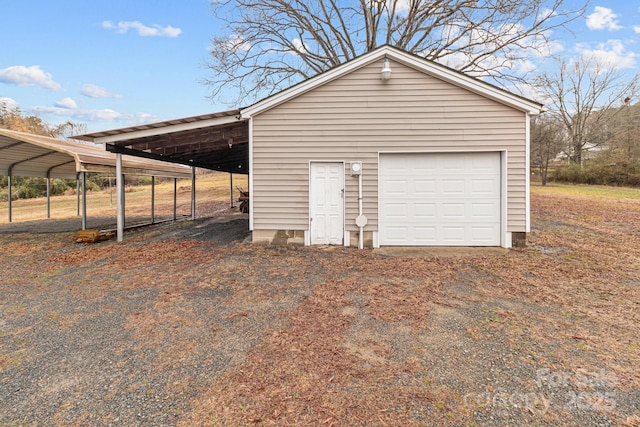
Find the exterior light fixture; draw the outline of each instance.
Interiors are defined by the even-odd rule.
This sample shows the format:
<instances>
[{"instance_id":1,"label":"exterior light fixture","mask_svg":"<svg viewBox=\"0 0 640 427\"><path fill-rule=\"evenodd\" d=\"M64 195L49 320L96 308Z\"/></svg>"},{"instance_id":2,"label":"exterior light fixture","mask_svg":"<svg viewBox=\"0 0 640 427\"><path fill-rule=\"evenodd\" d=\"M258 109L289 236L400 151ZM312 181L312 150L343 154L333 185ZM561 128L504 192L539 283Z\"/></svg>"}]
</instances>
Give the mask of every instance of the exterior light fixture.
<instances>
[{"instance_id":1,"label":"exterior light fixture","mask_svg":"<svg viewBox=\"0 0 640 427\"><path fill-rule=\"evenodd\" d=\"M384 80L388 80L390 79L392 74L392 70L390 66L389 58L385 58L381 72L381 79Z\"/></svg>"}]
</instances>

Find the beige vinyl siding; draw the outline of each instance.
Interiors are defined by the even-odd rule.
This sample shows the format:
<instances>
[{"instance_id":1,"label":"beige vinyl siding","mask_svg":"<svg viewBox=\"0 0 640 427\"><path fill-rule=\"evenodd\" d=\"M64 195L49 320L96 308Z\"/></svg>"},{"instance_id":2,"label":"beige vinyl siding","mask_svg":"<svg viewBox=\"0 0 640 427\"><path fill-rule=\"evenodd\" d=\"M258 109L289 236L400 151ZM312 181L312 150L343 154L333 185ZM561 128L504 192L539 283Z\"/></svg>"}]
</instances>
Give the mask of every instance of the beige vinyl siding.
<instances>
[{"instance_id":1,"label":"beige vinyl siding","mask_svg":"<svg viewBox=\"0 0 640 427\"><path fill-rule=\"evenodd\" d=\"M378 186L378 154L383 152L494 151L508 150L508 231L525 231L526 188L525 141L526 114L504 105L392 61L393 76L387 83L380 80L381 63L372 63L253 117L253 207L254 229L269 229L308 230L309 174L309 161L344 161L347 168L345 179L345 220L347 230L356 230L355 218L358 214L357 179L348 175L348 162L363 161L364 214L370 219L365 230L378 230Z\"/></svg>"}]
</instances>

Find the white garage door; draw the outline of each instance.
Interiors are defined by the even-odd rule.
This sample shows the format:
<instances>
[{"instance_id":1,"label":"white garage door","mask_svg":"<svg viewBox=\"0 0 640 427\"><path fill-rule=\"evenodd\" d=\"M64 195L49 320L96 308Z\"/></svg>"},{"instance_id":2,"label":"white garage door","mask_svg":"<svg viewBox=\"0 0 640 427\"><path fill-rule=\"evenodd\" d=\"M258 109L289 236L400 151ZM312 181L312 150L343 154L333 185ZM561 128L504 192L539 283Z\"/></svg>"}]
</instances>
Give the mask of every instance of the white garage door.
<instances>
[{"instance_id":1,"label":"white garage door","mask_svg":"<svg viewBox=\"0 0 640 427\"><path fill-rule=\"evenodd\" d=\"M484 153L381 154L379 168L379 239L380 245L421 246L500 246L501 205L501 165L499 152Z\"/></svg>"}]
</instances>

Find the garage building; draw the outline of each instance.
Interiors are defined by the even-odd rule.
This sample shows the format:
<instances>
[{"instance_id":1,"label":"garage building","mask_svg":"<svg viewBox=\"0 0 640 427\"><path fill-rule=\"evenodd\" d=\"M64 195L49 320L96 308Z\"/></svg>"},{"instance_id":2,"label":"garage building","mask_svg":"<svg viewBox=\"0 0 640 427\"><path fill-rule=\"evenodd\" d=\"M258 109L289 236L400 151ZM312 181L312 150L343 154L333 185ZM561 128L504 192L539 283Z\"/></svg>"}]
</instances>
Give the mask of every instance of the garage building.
<instances>
[{"instance_id":1,"label":"garage building","mask_svg":"<svg viewBox=\"0 0 640 427\"><path fill-rule=\"evenodd\" d=\"M374 246L512 246L514 240L521 241L529 230L529 116L541 113L541 105L456 71L388 46L384 46L242 110L242 117L249 120L250 148L251 226L254 242L270 242L283 239L304 244L333 244Z\"/></svg>"}]
</instances>

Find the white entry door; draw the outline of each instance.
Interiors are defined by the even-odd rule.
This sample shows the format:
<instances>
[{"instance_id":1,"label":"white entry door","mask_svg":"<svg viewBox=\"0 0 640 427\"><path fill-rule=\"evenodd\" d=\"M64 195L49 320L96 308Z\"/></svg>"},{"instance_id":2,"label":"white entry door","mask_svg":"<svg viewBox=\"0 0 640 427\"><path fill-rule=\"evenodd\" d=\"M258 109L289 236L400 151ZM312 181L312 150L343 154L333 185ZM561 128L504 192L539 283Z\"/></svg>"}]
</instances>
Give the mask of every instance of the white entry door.
<instances>
[{"instance_id":1,"label":"white entry door","mask_svg":"<svg viewBox=\"0 0 640 427\"><path fill-rule=\"evenodd\" d=\"M380 154L379 173L379 191L380 245L421 246L499 246L501 227L501 164L499 152L479 152L481 153Z\"/></svg>"},{"instance_id":2,"label":"white entry door","mask_svg":"<svg viewBox=\"0 0 640 427\"><path fill-rule=\"evenodd\" d=\"M339 245L343 244L344 232L344 164L331 162L311 162L310 167L310 244L328 244Z\"/></svg>"}]
</instances>

